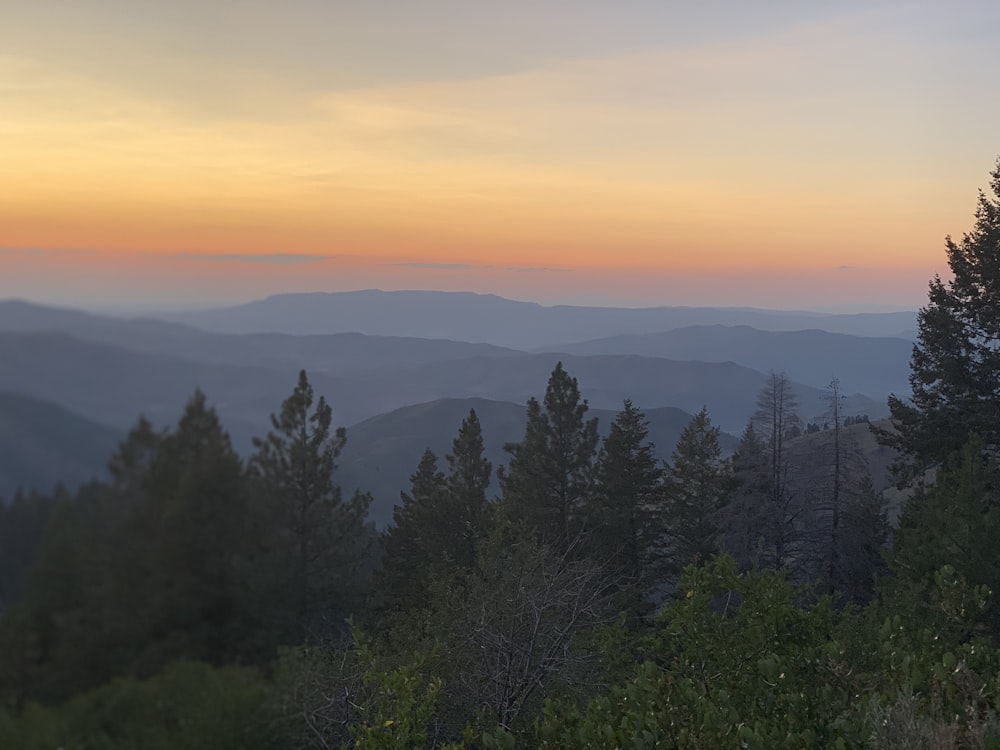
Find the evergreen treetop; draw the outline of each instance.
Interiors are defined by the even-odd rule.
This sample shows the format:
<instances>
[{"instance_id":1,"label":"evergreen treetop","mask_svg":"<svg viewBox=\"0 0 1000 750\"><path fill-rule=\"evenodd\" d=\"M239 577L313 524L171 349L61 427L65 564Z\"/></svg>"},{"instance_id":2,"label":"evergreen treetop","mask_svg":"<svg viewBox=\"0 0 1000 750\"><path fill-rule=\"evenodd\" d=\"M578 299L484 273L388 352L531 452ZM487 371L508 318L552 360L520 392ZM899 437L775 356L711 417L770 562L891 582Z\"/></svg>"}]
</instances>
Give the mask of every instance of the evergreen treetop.
<instances>
[{"instance_id":1,"label":"evergreen treetop","mask_svg":"<svg viewBox=\"0 0 1000 750\"><path fill-rule=\"evenodd\" d=\"M589 546L599 561L612 561L632 581L642 581L649 544L657 534L659 516L656 509L662 474L655 455L655 447L648 439L649 427L645 415L627 399L623 408L609 428L595 467L595 485L588 507L588 529L591 538Z\"/></svg>"},{"instance_id":2,"label":"evergreen treetop","mask_svg":"<svg viewBox=\"0 0 1000 750\"><path fill-rule=\"evenodd\" d=\"M545 538L566 543L578 532L579 515L593 481L593 462L598 444L597 419L585 419L589 404L581 397L577 380L569 375L559 361L549 379L544 400L544 412L535 398L530 399L524 441L504 446L511 455L509 469L501 474L504 501L511 518L518 519Z\"/></svg>"},{"instance_id":3,"label":"evergreen treetop","mask_svg":"<svg viewBox=\"0 0 1000 750\"><path fill-rule=\"evenodd\" d=\"M912 479L928 467L940 465L948 455L964 446L970 432L980 436L984 450L995 456L1000 448L1000 159L991 174L990 195L980 189L973 228L958 241L946 237L947 259L953 277L947 281L936 275L929 285L929 302L918 314L918 340L912 349L910 383L912 391L910 401L893 394L889 403L895 429L876 431L881 441L902 451L904 459L897 467L903 480Z\"/></svg>"}]
</instances>

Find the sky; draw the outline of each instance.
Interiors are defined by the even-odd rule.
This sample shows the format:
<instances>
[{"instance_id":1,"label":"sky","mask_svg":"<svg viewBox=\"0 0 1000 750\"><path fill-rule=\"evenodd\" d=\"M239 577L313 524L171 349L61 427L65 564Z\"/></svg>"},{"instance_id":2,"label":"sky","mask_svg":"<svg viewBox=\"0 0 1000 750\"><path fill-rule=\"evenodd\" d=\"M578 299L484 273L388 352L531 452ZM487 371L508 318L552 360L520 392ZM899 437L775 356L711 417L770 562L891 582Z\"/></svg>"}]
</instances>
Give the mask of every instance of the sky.
<instances>
[{"instance_id":1,"label":"sky","mask_svg":"<svg viewBox=\"0 0 1000 750\"><path fill-rule=\"evenodd\" d=\"M364 0L158 0L0 0L0 296L100 309L165 309L226 304L286 292L373 288L466 290L550 303L641 305L720 305L810 309L913 309L925 302L928 279L947 272L943 238L970 230L977 196L1000 155L1000 97L996 96L1000 2L674 0Z\"/></svg>"}]
</instances>

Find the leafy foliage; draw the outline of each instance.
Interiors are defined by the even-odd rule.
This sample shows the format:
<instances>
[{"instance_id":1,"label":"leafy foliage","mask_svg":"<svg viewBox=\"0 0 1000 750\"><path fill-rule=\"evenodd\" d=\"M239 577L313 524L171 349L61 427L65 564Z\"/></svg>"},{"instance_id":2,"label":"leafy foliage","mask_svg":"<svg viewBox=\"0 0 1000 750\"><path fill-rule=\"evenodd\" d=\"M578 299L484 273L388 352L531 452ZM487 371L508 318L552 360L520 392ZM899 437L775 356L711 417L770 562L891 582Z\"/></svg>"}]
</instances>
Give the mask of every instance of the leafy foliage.
<instances>
[{"instance_id":1,"label":"leafy foliage","mask_svg":"<svg viewBox=\"0 0 1000 750\"><path fill-rule=\"evenodd\" d=\"M981 441L974 435L962 450L947 461L933 487L919 491L904 508L896 536L892 565L894 577L890 582L891 589L910 607L916 608L927 616L941 612L940 587L933 583L933 573L944 567L973 587L985 587L984 608L962 606L964 625L954 637L967 637L984 628L996 638L1000 638L1000 613L997 602L988 592L1000 591L1000 563L996 551L996 540L1000 531L1000 473L995 462L985 458Z\"/></svg>"},{"instance_id":2,"label":"leafy foliage","mask_svg":"<svg viewBox=\"0 0 1000 750\"><path fill-rule=\"evenodd\" d=\"M928 742L935 737L953 737L954 746L996 747L1000 653L982 643L957 647L932 630L904 623L898 615L879 622L872 613L838 613L825 598L809 608L798 604L799 593L774 570L738 574L732 559L722 558L708 566L688 569L681 581L682 596L663 613L648 647L647 656L627 682L616 685L582 709L571 703L551 700L536 725L537 746L547 748L824 748L901 747L900 740L912 741L911 747L938 747ZM907 706L921 725L910 729L899 724L899 708Z\"/></svg>"},{"instance_id":3,"label":"leafy foliage","mask_svg":"<svg viewBox=\"0 0 1000 750\"><path fill-rule=\"evenodd\" d=\"M274 746L266 710L267 684L260 675L249 669L234 667L213 668L201 663L181 661L170 664L161 674L144 681L121 677L104 686L77 696L57 708L29 705L17 719L0 712L0 747L28 750L47 750L58 747L68 750L170 750L181 747L195 750L263 750Z\"/></svg>"}]
</instances>

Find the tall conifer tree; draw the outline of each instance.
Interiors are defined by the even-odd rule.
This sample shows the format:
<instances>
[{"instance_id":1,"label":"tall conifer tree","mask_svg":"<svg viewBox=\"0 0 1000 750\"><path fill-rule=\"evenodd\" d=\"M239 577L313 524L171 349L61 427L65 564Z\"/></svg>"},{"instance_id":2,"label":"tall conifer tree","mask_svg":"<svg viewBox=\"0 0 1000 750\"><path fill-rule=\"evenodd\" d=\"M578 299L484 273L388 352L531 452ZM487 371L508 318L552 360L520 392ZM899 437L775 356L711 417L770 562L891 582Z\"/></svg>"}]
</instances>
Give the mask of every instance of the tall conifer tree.
<instances>
[{"instance_id":1,"label":"tall conifer tree","mask_svg":"<svg viewBox=\"0 0 1000 750\"><path fill-rule=\"evenodd\" d=\"M550 376L544 400L544 412L535 399L529 400L525 438L521 443L509 444L504 448L511 454L509 469L501 475L504 502L510 517L524 523L544 539L566 545L581 530L580 513L593 481L593 464L598 440L597 419L585 419L589 404L581 397L577 380L568 375L560 361Z\"/></svg>"},{"instance_id":2,"label":"tall conifer tree","mask_svg":"<svg viewBox=\"0 0 1000 750\"><path fill-rule=\"evenodd\" d=\"M490 482L492 464L484 457L484 444L481 425L474 409L470 409L469 415L464 419L452 447L452 452L446 456L449 468L447 489L454 518L454 538L450 544L454 560L467 567L474 563L476 555L476 543L485 535L489 508L487 503L486 492Z\"/></svg>"},{"instance_id":3,"label":"tall conifer tree","mask_svg":"<svg viewBox=\"0 0 1000 750\"><path fill-rule=\"evenodd\" d=\"M470 410L453 442L452 453L446 456L450 472L446 477L438 468L438 458L429 448L425 451L411 479L410 493L401 492L401 503L394 508L393 523L382 537L384 555L378 579L383 598L388 606L405 609L425 600L430 577L445 578L454 573L468 572L476 563L476 545L487 532L488 507L485 493L490 480L491 463L483 457L484 448L480 423L474 410Z\"/></svg>"},{"instance_id":4,"label":"tall conifer tree","mask_svg":"<svg viewBox=\"0 0 1000 750\"><path fill-rule=\"evenodd\" d=\"M339 618L348 612L360 593L359 576L369 550L371 535L364 523L371 497L359 492L346 501L334 477L336 461L346 442L346 431L342 426L332 431L332 410L321 395L314 405L314 394L305 372L301 371L294 392L283 402L280 414L271 416L272 428L265 439L254 439L256 452L251 461L250 470L259 481L260 507L264 524L274 531L267 550L265 566L277 571L273 584L280 599L292 596L290 604L297 620L297 627L310 630L338 627Z\"/></svg>"},{"instance_id":5,"label":"tall conifer tree","mask_svg":"<svg viewBox=\"0 0 1000 750\"><path fill-rule=\"evenodd\" d=\"M630 580L642 583L650 545L659 535L661 517L657 510L662 474L655 455L655 446L648 441L649 427L644 414L626 399L623 409L611 425L596 464L594 490L587 508L587 523L590 539L588 547L599 561L612 561Z\"/></svg>"},{"instance_id":6,"label":"tall conifer tree","mask_svg":"<svg viewBox=\"0 0 1000 750\"><path fill-rule=\"evenodd\" d=\"M743 431L731 461L733 484L731 499L722 514L721 530L721 544L723 551L733 556L744 569L760 564L764 556L765 540L770 520L768 515L769 503L772 493L770 485L771 467L765 442L756 430L751 419Z\"/></svg>"},{"instance_id":7,"label":"tall conifer tree","mask_svg":"<svg viewBox=\"0 0 1000 750\"><path fill-rule=\"evenodd\" d=\"M961 450L953 453L945 463L932 488L918 488L903 510L894 543L891 565L896 574L892 584L898 595L904 595L908 605L916 604L926 614L941 615L940 586L935 584L935 572L948 565L958 577L973 586L986 585L993 592L1000 591L1000 560L996 552L997 539L1000 534L1000 469L995 460L985 457L981 440L974 435ZM978 617L994 637L1000 637L1000 604L995 597L986 597L985 609Z\"/></svg>"},{"instance_id":8,"label":"tall conifer tree","mask_svg":"<svg viewBox=\"0 0 1000 750\"><path fill-rule=\"evenodd\" d=\"M447 490L445 477L438 467L438 459L432 450L426 448L415 471L410 478L410 492L400 492L400 502L393 510L393 523L382 535L383 560L376 580L385 604L388 608L406 609L425 600L429 577L433 575L432 564L436 556L444 552L432 539L442 533L438 526L445 520L441 518Z\"/></svg>"},{"instance_id":9,"label":"tall conifer tree","mask_svg":"<svg viewBox=\"0 0 1000 750\"><path fill-rule=\"evenodd\" d=\"M910 400L894 395L888 399L895 429L876 431L881 441L902 451L904 459L896 467L903 482L919 476L926 468L939 465L953 452L962 448L971 433L979 435L984 451L996 457L1000 452L1000 269L1000 159L989 180L991 196L980 190L973 229L956 242L949 236L946 240L947 259L953 277L946 281L937 276L930 282L928 303L918 315L918 339L912 351L910 381L912 391Z\"/></svg>"},{"instance_id":10,"label":"tall conifer tree","mask_svg":"<svg viewBox=\"0 0 1000 750\"><path fill-rule=\"evenodd\" d=\"M248 540L244 525L248 515L248 492L243 465L217 415L202 392L197 391L189 401L176 429L164 439L150 470L151 518L136 518L147 529L152 526L153 541L150 547L152 580L146 581L147 591L156 592L144 600L145 619L152 632L150 640L162 639L162 644L146 649L139 671L161 666L165 658L184 656L218 663L235 655L242 644L239 573L233 562L244 554Z\"/></svg>"},{"instance_id":11,"label":"tall conifer tree","mask_svg":"<svg viewBox=\"0 0 1000 750\"><path fill-rule=\"evenodd\" d=\"M664 485L663 520L665 535L662 561L672 578L678 576L684 566L693 563L702 563L718 551L720 515L732 491L729 463L722 458L719 440L720 429L712 426L707 409L703 408L684 429L667 468Z\"/></svg>"}]
</instances>

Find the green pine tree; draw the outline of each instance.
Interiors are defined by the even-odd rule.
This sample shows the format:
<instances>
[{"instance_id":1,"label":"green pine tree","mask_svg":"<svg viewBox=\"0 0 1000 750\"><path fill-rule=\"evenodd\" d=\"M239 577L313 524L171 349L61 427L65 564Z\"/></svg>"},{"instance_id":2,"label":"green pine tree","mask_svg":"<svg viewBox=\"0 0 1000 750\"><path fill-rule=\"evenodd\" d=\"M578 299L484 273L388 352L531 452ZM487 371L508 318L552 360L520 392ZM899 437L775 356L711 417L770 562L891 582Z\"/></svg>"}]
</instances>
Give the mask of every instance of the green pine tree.
<instances>
[{"instance_id":1,"label":"green pine tree","mask_svg":"<svg viewBox=\"0 0 1000 750\"><path fill-rule=\"evenodd\" d=\"M973 229L956 242L949 236L945 241L952 278L946 281L937 276L930 282L928 303L918 315L918 339L912 353L910 373L911 396L909 400L893 395L889 400L894 429L876 431L880 440L902 452L902 459L896 466L901 482L919 478L926 468L940 465L953 452L961 448L972 432L979 436L985 451L996 456L1000 448L1000 323L1000 159L991 174L990 195L980 190Z\"/></svg>"},{"instance_id":2,"label":"green pine tree","mask_svg":"<svg viewBox=\"0 0 1000 750\"><path fill-rule=\"evenodd\" d=\"M859 488L850 494L841 510L840 531L836 539L837 548L836 565L832 572L831 589L837 592L849 602L867 604L875 596L877 583L887 571L885 551L890 532L890 526L882 497L875 489L870 473L862 478Z\"/></svg>"},{"instance_id":3,"label":"green pine tree","mask_svg":"<svg viewBox=\"0 0 1000 750\"><path fill-rule=\"evenodd\" d=\"M894 541L891 565L894 575L891 586L907 605L919 607L926 617L939 617L942 610L934 573L948 565L956 575L972 586L986 585L992 591L1000 591L1000 560L996 553L996 541L1000 535L1000 469L995 461L984 456L982 441L974 435L962 449L947 460L934 485L929 488L919 488L904 507ZM986 627L994 637L1000 637L1000 602L991 596L984 610L971 625Z\"/></svg>"},{"instance_id":4,"label":"green pine tree","mask_svg":"<svg viewBox=\"0 0 1000 750\"><path fill-rule=\"evenodd\" d=\"M649 544L659 535L659 514L655 512L661 486L662 473L655 455L655 445L648 441L649 427L644 414L628 400L610 427L595 467L595 487L587 506L587 522L590 552L597 560L610 563L630 580L642 585L645 578Z\"/></svg>"},{"instance_id":5,"label":"green pine tree","mask_svg":"<svg viewBox=\"0 0 1000 750\"><path fill-rule=\"evenodd\" d=\"M517 520L546 540L557 541L564 547L582 530L581 510L593 483L593 464L598 442L597 419L586 420L588 405L581 397L577 381L567 374L560 361L550 376L544 400L544 412L535 399L530 400L524 441L504 446L511 456L509 468L500 474L504 505L509 518Z\"/></svg>"},{"instance_id":6,"label":"green pine tree","mask_svg":"<svg viewBox=\"0 0 1000 750\"><path fill-rule=\"evenodd\" d=\"M258 514L267 540L264 548L256 554L258 567L271 582L272 615L283 638L297 640L305 634L318 635L341 628L343 619L360 600L372 535L365 522L371 496L359 493L346 500L334 477L337 459L346 442L346 431L342 426L332 431L332 410L321 395L314 405L314 392L303 369L291 395L283 402L280 413L271 417L272 429L264 439L254 439L256 450L249 467L258 484Z\"/></svg>"},{"instance_id":7,"label":"green pine tree","mask_svg":"<svg viewBox=\"0 0 1000 750\"><path fill-rule=\"evenodd\" d=\"M721 515L720 528L720 547L734 558L743 570L760 565L764 557L768 530L772 522L769 514L770 500L773 496L771 485L771 466L766 443L755 428L752 419L744 430L731 460L733 488L730 500Z\"/></svg>"},{"instance_id":8,"label":"green pine tree","mask_svg":"<svg viewBox=\"0 0 1000 750\"><path fill-rule=\"evenodd\" d=\"M452 558L464 567L471 567L475 561L477 544L487 531L489 510L486 493L491 478L492 464L484 457L484 443L481 425L474 409L470 409L469 415L464 419L452 447L452 452L446 456L449 469L447 489L452 518L450 541L446 543Z\"/></svg>"},{"instance_id":9,"label":"green pine tree","mask_svg":"<svg viewBox=\"0 0 1000 750\"><path fill-rule=\"evenodd\" d=\"M684 428L667 469L663 488L662 523L664 530L660 559L670 578L677 578L684 566L694 563L703 563L719 550L720 515L732 491L730 463L723 459L719 442L720 429L713 426L705 407Z\"/></svg>"},{"instance_id":10,"label":"green pine tree","mask_svg":"<svg viewBox=\"0 0 1000 750\"><path fill-rule=\"evenodd\" d=\"M245 554L249 542L246 525L249 495L243 464L220 420L203 393L197 391L189 401L175 430L163 439L149 473L150 503L135 518L140 539L147 534L146 581L130 579L131 584L146 587L138 615L146 630L145 646L136 658L135 671L148 675L173 658L187 657L221 664L236 657L243 647L248 625L240 604L240 573L234 562Z\"/></svg>"},{"instance_id":11,"label":"green pine tree","mask_svg":"<svg viewBox=\"0 0 1000 750\"><path fill-rule=\"evenodd\" d=\"M444 580L470 570L475 565L477 544L487 534L489 509L486 499L486 489L490 481L491 465L483 456L484 449L481 426L474 410L470 410L468 417L464 419L448 456L449 473L447 477L439 470L437 456L429 449L425 451L412 477L410 493L401 493L401 503L394 508L394 523L383 535L383 564L379 576L379 587L387 606L403 609L425 602L432 577Z\"/></svg>"},{"instance_id":12,"label":"green pine tree","mask_svg":"<svg viewBox=\"0 0 1000 750\"><path fill-rule=\"evenodd\" d=\"M400 504L394 508L393 523L382 535L383 558L377 581L385 608L406 610L425 601L430 578L434 572L432 565L444 552L437 542L441 532L440 524L447 522L445 510L447 487L446 478L438 467L438 459L432 450L426 448L415 472L410 477L410 492L400 492Z\"/></svg>"}]
</instances>

